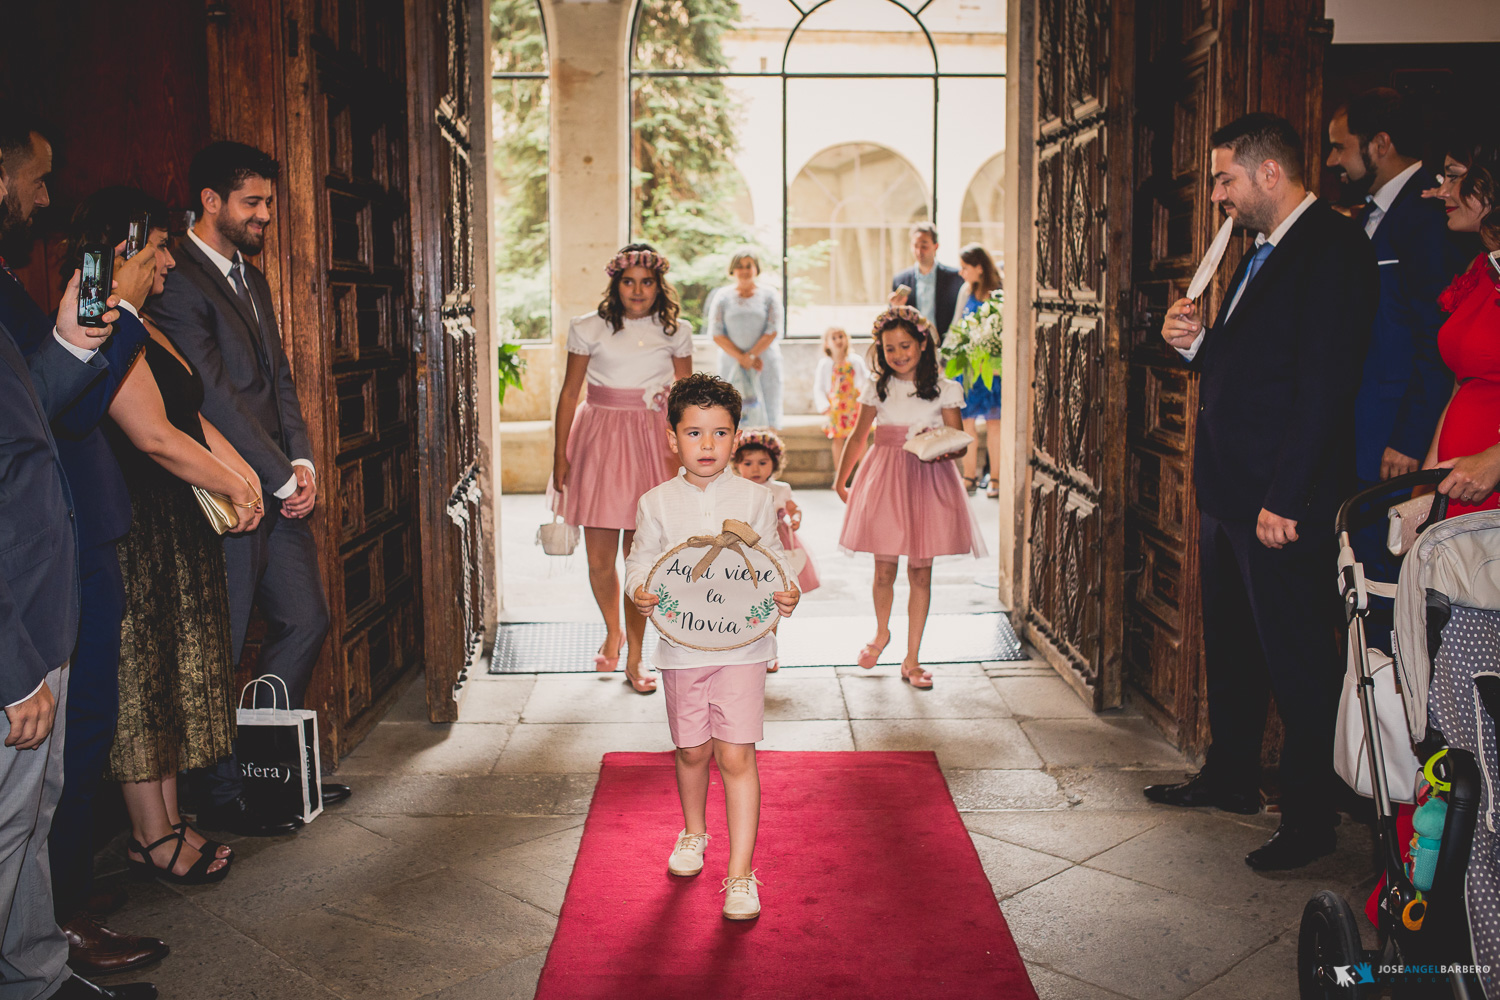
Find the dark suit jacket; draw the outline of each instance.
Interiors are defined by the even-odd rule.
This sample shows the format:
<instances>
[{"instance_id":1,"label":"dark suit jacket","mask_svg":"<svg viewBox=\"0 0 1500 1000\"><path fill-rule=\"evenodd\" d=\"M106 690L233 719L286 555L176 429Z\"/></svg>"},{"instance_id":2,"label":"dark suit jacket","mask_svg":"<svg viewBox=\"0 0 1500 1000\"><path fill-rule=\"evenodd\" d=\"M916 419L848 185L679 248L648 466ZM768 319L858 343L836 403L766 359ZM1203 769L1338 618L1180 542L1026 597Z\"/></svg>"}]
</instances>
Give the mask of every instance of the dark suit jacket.
<instances>
[{"instance_id":1,"label":"dark suit jacket","mask_svg":"<svg viewBox=\"0 0 1500 1000\"><path fill-rule=\"evenodd\" d=\"M1416 176L1409 178L1378 225L1372 239L1380 272L1379 302L1371 341L1356 402L1356 463L1358 476L1364 482L1378 482L1382 454L1387 446L1419 461L1426 455L1438 420L1451 394L1452 376L1438 352L1437 333L1446 318L1436 303L1439 295L1465 264L1448 232L1442 202L1420 197L1421 185Z\"/></svg>"},{"instance_id":2,"label":"dark suit jacket","mask_svg":"<svg viewBox=\"0 0 1500 1000\"><path fill-rule=\"evenodd\" d=\"M1319 201L1308 207L1271 252L1228 320L1224 316L1252 256L1244 253L1213 326L1209 328L1191 366L1202 372L1194 464L1198 507L1220 520L1255 520L1262 508L1300 522L1330 514L1353 482L1353 403L1371 334L1379 279L1373 248L1358 225Z\"/></svg>"},{"instance_id":3,"label":"dark suit jacket","mask_svg":"<svg viewBox=\"0 0 1500 1000\"><path fill-rule=\"evenodd\" d=\"M98 426L118 388L149 334L139 320L126 310L121 310L113 335L101 346L98 356L106 366L101 377L86 392L58 415L51 426L69 483L87 485L75 495L76 527L80 549L115 541L129 530L131 515L129 493L115 458ZM11 330L21 353L29 358L45 345L55 342L51 334L57 320L35 303L14 276L0 269L0 320Z\"/></svg>"},{"instance_id":4,"label":"dark suit jacket","mask_svg":"<svg viewBox=\"0 0 1500 1000\"><path fill-rule=\"evenodd\" d=\"M935 286L936 302L936 325L940 338L945 335L953 321L959 294L964 282L956 269L937 262L935 266L937 277ZM897 274L892 282L892 292L898 285L905 284L913 290L906 304L916 307L917 268L913 266Z\"/></svg>"},{"instance_id":5,"label":"dark suit jacket","mask_svg":"<svg viewBox=\"0 0 1500 1000\"><path fill-rule=\"evenodd\" d=\"M293 474L290 459L313 460L304 422L274 314L269 286L259 269L246 263L247 283L259 314L259 321L234 292L233 286L190 238L182 238L173 250L179 266L167 277L164 292L150 303L149 315L197 368L204 382L205 397L201 412L231 443L259 475L266 498L286 484Z\"/></svg>"},{"instance_id":6,"label":"dark suit jacket","mask_svg":"<svg viewBox=\"0 0 1500 1000\"><path fill-rule=\"evenodd\" d=\"M29 695L47 674L69 660L76 642L79 610L78 581L72 500L49 428L49 421L97 380L107 363L98 353L85 364L49 336L30 357L25 359L6 325L0 320L0 652L0 705L8 705Z\"/></svg>"}]
</instances>

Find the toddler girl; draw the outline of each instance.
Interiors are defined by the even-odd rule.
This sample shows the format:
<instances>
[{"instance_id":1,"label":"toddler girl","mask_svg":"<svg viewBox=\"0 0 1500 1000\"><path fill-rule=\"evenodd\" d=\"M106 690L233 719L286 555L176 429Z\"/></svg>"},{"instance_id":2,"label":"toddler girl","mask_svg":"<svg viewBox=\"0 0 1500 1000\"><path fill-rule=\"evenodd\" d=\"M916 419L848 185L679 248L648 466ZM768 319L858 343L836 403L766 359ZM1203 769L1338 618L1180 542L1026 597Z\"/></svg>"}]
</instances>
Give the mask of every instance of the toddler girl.
<instances>
[{"instance_id":1,"label":"toddler girl","mask_svg":"<svg viewBox=\"0 0 1500 1000\"><path fill-rule=\"evenodd\" d=\"M824 332L822 344L824 357L820 359L815 372L813 388L814 401L818 412L827 414L828 420L823 432L830 439L834 468L838 468L845 446L858 418L860 392L869 380L869 372L863 358L850 353L850 339L842 327L830 327Z\"/></svg>"},{"instance_id":2,"label":"toddler girl","mask_svg":"<svg viewBox=\"0 0 1500 1000\"><path fill-rule=\"evenodd\" d=\"M872 668L890 639L889 622L899 555L909 558L908 649L901 668L903 679L917 688L931 688L933 676L920 666L919 647L930 603L932 561L935 556L968 553L981 557L987 554L979 527L967 505L964 487L950 456L926 463L902 447L911 436L935 426L961 427L962 389L956 381L940 377L935 348L936 332L925 316L910 306L895 306L880 315L873 326L872 379L861 395L859 416L836 475L835 488L848 505L839 545L847 551L873 552L877 564L873 592L877 621L877 636L860 651L857 661L860 667ZM850 490L847 483L862 455L871 424L875 425L875 444Z\"/></svg>"},{"instance_id":3,"label":"toddler girl","mask_svg":"<svg viewBox=\"0 0 1500 1000\"><path fill-rule=\"evenodd\" d=\"M739 476L772 490L776 510L779 540L790 564L788 569L796 572L800 591L804 594L819 587L819 579L810 551L800 544L796 534L802 519L801 510L795 502L789 485L774 478L784 465L785 445L771 428L754 428L739 432L733 457L734 468ZM779 668L779 660L771 660L766 672L776 672Z\"/></svg>"}]
</instances>

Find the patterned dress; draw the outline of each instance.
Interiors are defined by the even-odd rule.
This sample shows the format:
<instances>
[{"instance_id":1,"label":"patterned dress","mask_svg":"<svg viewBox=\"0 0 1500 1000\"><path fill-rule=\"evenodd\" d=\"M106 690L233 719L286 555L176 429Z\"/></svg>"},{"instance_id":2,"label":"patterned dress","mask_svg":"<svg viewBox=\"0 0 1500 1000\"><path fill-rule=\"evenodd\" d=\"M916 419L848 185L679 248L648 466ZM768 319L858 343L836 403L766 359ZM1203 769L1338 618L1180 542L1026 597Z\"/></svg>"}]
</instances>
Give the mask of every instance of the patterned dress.
<instances>
[{"instance_id":1,"label":"patterned dress","mask_svg":"<svg viewBox=\"0 0 1500 1000\"><path fill-rule=\"evenodd\" d=\"M823 430L829 439L847 439L852 433L858 420L860 387L856 383L854 363L846 358L844 362L833 366L829 398L828 423Z\"/></svg>"},{"instance_id":2,"label":"patterned dress","mask_svg":"<svg viewBox=\"0 0 1500 1000\"><path fill-rule=\"evenodd\" d=\"M182 770L214 765L231 753L235 730L232 702L233 682L227 580L222 544L197 504L192 488L140 452L113 423L105 426L129 488L133 511L130 531L117 547L126 596L119 664L119 718L108 767L110 780L129 782L157 780ZM204 396L201 378L154 339L146 341L145 359L159 387L170 423L200 443L205 443L198 412Z\"/></svg>"}]
</instances>

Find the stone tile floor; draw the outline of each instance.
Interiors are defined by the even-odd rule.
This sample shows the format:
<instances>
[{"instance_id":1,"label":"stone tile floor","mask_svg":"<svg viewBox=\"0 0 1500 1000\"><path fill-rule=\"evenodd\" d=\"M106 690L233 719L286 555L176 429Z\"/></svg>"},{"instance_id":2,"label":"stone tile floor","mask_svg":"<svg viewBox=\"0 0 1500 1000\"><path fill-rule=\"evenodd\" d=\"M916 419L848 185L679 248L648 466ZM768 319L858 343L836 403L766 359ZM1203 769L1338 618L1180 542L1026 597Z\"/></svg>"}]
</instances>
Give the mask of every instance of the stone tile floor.
<instances>
[{"instance_id":1,"label":"stone tile floor","mask_svg":"<svg viewBox=\"0 0 1500 1000\"><path fill-rule=\"evenodd\" d=\"M292 838L236 841L239 857L231 877L219 886L179 890L159 884L139 885L111 925L166 938L174 954L143 976L157 982L165 999L277 1000L296 998L530 998L563 900L601 753L669 748L661 696L635 697L617 675L482 676L472 683L456 725L426 723L421 686L413 684L393 711L338 769L357 793ZM1295 996L1295 936L1301 908L1316 889L1334 886L1358 902L1371 883L1369 833L1350 821L1340 828L1340 852L1300 872L1268 877L1248 870L1241 858L1267 835L1276 818L1153 807L1139 795L1143 784L1180 775L1186 763L1130 709L1093 718L1046 665L1031 662L952 665L936 668L937 688L924 694L901 684L894 668L788 668L768 679L767 750L934 749L1040 995L1054 1000L1121 997L1256 1000ZM115 846L103 855L106 871L122 868ZM766 887L765 904L774 907L776 886Z\"/></svg>"},{"instance_id":2,"label":"stone tile floor","mask_svg":"<svg viewBox=\"0 0 1500 1000\"><path fill-rule=\"evenodd\" d=\"M429 725L418 683L337 770L356 795L289 839L237 841L235 871L222 885L180 890L155 883L138 887L110 926L162 936L173 954L142 976L158 982L164 1000L288 1000L304 998L499 1000L532 996L569 877L602 753L670 749L662 698L635 696L616 674L480 675L468 685L457 725ZM1128 709L1095 717L1048 666L1025 662L939 665L934 690L920 693L901 683L895 668L785 668L767 681L766 750L935 750L1040 996L1046 1000L1121 997L1268 1000L1295 996L1295 936L1302 905L1318 888L1340 888L1358 904L1372 883L1368 831L1347 821L1340 829L1340 851L1304 871L1274 878L1253 873L1241 859L1274 828L1275 818L1154 807L1139 794L1147 782L1178 779L1187 765L1142 716ZM502 562L505 620L592 620L584 558L549 559L533 544L536 525L547 518L541 496L503 498ZM798 490L805 517L802 539L818 560L824 586L809 594L798 615L845 615L869 609L870 561L837 553L841 503L829 491ZM933 612L1002 610L996 590L976 578L994 567L955 556L937 562ZM997 503L971 498L992 552L998 549ZM123 868L118 841L102 857L111 879ZM897 584L896 613L905 610L905 584ZM765 887L764 905L775 906L776 886Z\"/></svg>"}]
</instances>

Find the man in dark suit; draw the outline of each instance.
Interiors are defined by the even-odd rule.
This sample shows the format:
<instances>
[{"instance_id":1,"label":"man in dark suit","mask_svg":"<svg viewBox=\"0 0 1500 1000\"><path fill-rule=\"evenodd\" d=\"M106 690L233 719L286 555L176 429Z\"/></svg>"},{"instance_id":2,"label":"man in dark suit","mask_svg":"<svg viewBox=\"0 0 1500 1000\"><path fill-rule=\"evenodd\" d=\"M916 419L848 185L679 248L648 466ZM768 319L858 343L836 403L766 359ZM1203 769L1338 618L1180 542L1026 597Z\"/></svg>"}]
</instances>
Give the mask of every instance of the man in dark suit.
<instances>
[{"instance_id":1,"label":"man in dark suit","mask_svg":"<svg viewBox=\"0 0 1500 1000\"><path fill-rule=\"evenodd\" d=\"M0 750L0 841L7 845L0 860L0 924L6 928L0 947L0 996L156 998L151 984L131 984L104 990L72 974L68 967L69 943L54 919L47 841L64 778L64 755L69 682L68 665L78 633L80 606L72 498L48 423L71 405L97 406L108 389L100 377L109 369L122 378L124 367L99 350L113 328L87 329L76 324L78 276L75 272L63 297L58 321L27 359L23 356L4 315L0 315L0 553L0 649L0 705L4 705L3 746ZM0 163L0 233L20 225L8 202L4 163ZM119 318L112 299L105 319L112 324ZM0 134L0 147L13 144Z\"/></svg>"},{"instance_id":2,"label":"man in dark suit","mask_svg":"<svg viewBox=\"0 0 1500 1000\"><path fill-rule=\"evenodd\" d=\"M956 269L937 262L938 236L934 225L927 222L914 224L911 230L911 242L915 265L897 274L892 282L893 293L890 299L892 305L912 305L937 327L939 342L946 334L954 318L958 299L964 282ZM913 290L910 296L895 290L902 284Z\"/></svg>"},{"instance_id":3,"label":"man in dark suit","mask_svg":"<svg viewBox=\"0 0 1500 1000\"><path fill-rule=\"evenodd\" d=\"M1212 327L1204 329L1194 302L1181 298L1169 309L1161 334L1201 375L1194 468L1200 519L1199 551L1211 741L1204 770L1186 782L1145 788L1151 800L1181 806L1215 805L1235 812L1257 813L1260 754L1269 697L1273 692L1285 729L1280 775L1282 822L1273 836L1245 860L1263 871L1298 867L1335 849L1333 740L1340 679L1332 524L1337 505L1353 483L1352 405L1371 333L1379 278L1371 245L1358 226L1306 192L1302 174L1303 144L1289 121L1259 112L1235 121L1212 135L1212 200L1256 238L1254 251L1243 254Z\"/></svg>"},{"instance_id":4,"label":"man in dark suit","mask_svg":"<svg viewBox=\"0 0 1500 1000\"><path fill-rule=\"evenodd\" d=\"M1450 237L1441 201L1421 197L1421 120L1417 110L1395 90L1380 87L1359 96L1335 113L1329 124L1330 151L1326 165L1338 168L1345 186L1367 200L1357 218L1375 248L1380 274L1379 302L1372 339L1356 401L1356 468L1361 488L1418 469L1427 453L1438 421L1452 392L1452 375L1439 354L1436 334L1446 318L1436 299L1466 263L1458 243ZM1395 580L1400 564L1385 550L1385 525L1383 521L1361 532L1355 546L1372 579ZM1388 630L1371 628L1371 643L1388 646Z\"/></svg>"},{"instance_id":5,"label":"man in dark suit","mask_svg":"<svg viewBox=\"0 0 1500 1000\"><path fill-rule=\"evenodd\" d=\"M67 480L89 485L74 497L82 616L69 670L63 790L55 811L49 844L54 910L68 940L71 966L92 973L117 973L159 961L169 950L159 939L115 932L100 921L98 900L91 904L94 858L93 801L114 736L118 707L118 657L124 596L114 544L130 529L130 498L110 448L97 427L147 332L134 314L151 289L155 272L154 251L119 263L114 275L120 300L117 331L99 350L108 367L86 398L67 408L53 422L54 439ZM37 123L11 110L0 111L0 155L7 184L6 246L28 242L34 211L48 206L52 149ZM0 270L0 315L24 356L33 357L51 338L55 324L8 270ZM67 325L74 315L62 310L55 325Z\"/></svg>"},{"instance_id":6,"label":"man in dark suit","mask_svg":"<svg viewBox=\"0 0 1500 1000\"><path fill-rule=\"evenodd\" d=\"M188 182L201 203L202 215L176 249L177 266L152 308L152 317L197 368L205 384L203 411L259 475L267 512L256 531L224 538L235 660L242 654L252 608L258 606L268 625L260 656L261 673L276 675L286 682L292 707L300 707L329 624L329 611L319 571L316 545L306 519L313 509L317 492L313 455L275 316L271 291L262 273L244 259L262 250L279 168L275 160L251 146L217 141L195 155ZM206 827L256 835L287 833L288 817L254 815L243 796L238 762L232 759L209 772L206 803L198 819ZM347 786L324 783L324 802L347 799Z\"/></svg>"}]
</instances>

